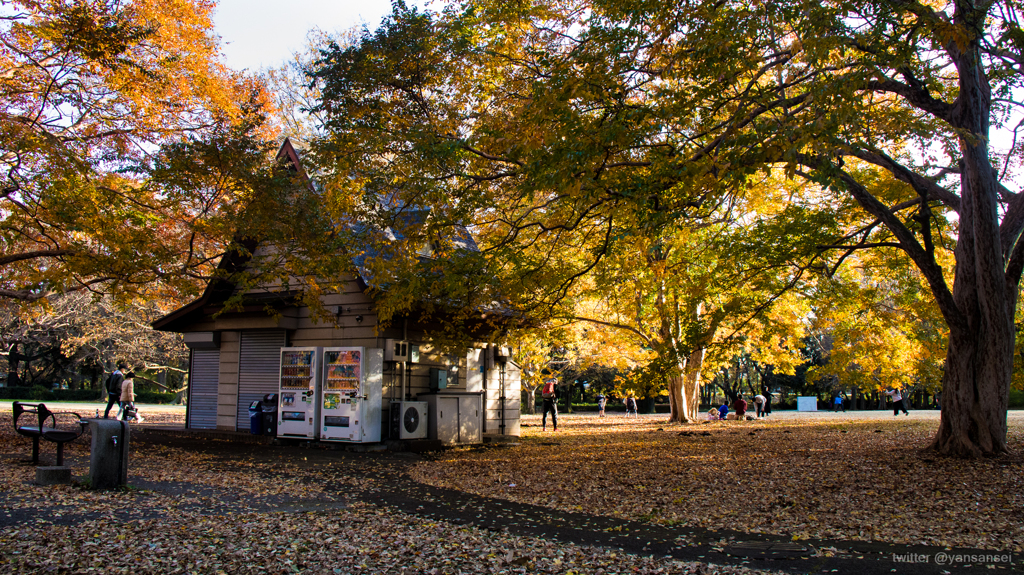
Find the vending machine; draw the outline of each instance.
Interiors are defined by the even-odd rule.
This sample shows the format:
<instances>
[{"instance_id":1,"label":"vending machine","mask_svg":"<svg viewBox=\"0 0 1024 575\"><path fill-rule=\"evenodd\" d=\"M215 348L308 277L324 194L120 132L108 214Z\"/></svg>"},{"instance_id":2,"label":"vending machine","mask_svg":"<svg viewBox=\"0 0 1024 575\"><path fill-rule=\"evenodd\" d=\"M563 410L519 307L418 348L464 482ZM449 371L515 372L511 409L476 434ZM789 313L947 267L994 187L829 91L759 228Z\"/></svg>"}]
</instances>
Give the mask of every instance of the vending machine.
<instances>
[{"instance_id":1,"label":"vending machine","mask_svg":"<svg viewBox=\"0 0 1024 575\"><path fill-rule=\"evenodd\" d=\"M324 441L369 442L380 442L381 428L383 350L370 348L329 348L323 348L323 379L319 419L319 438Z\"/></svg>"},{"instance_id":2,"label":"vending machine","mask_svg":"<svg viewBox=\"0 0 1024 575\"><path fill-rule=\"evenodd\" d=\"M316 439L317 401L320 384L319 378L320 370L319 363L321 347L298 347L296 348L281 348L280 379L278 406L278 420L277 437Z\"/></svg>"}]
</instances>

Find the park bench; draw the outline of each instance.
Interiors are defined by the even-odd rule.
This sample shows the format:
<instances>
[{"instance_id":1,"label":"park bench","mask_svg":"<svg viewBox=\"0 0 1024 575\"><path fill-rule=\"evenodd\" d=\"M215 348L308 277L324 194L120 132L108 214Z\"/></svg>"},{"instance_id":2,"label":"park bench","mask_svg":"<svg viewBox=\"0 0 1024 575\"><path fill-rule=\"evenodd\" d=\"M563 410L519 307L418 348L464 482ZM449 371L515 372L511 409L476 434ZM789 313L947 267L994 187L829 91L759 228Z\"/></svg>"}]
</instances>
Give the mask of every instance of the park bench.
<instances>
[{"instance_id":1,"label":"park bench","mask_svg":"<svg viewBox=\"0 0 1024 575\"><path fill-rule=\"evenodd\" d=\"M63 466L63 447L65 443L75 440L84 433L87 425L78 413L68 412L52 412L42 403L33 404L15 401L13 405L13 423L17 433L32 438L33 442L33 463L38 464L40 438L57 444L57 466Z\"/></svg>"}]
</instances>

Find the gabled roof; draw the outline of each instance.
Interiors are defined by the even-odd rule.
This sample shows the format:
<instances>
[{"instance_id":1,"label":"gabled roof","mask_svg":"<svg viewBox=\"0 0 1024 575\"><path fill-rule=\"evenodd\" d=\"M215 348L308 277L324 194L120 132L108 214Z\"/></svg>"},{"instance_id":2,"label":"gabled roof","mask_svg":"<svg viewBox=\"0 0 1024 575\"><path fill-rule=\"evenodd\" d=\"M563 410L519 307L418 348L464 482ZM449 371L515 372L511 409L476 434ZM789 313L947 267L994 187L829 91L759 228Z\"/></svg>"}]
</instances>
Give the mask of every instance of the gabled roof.
<instances>
[{"instance_id":1,"label":"gabled roof","mask_svg":"<svg viewBox=\"0 0 1024 575\"><path fill-rule=\"evenodd\" d=\"M244 270L256 252L260 242L253 239L238 240L243 249L226 253L221 259L216 276L208 285L200 298L152 322L153 329L165 331L178 331L187 325L207 319L208 315L222 309L224 303L235 293L236 285L226 278ZM422 208L397 210L394 217L402 222L400 226L380 230L381 235L393 241L405 239L403 230L426 224L431 210ZM294 304L298 291L258 294L245 294L245 311L263 310L268 305L279 308ZM373 283L370 273L366 266L366 259L385 257L371 242L365 245L365 250L353 259L354 271L364 290ZM285 139L276 157L298 173L303 180L311 181L302 167L299 155L289 139ZM451 236L444 239L457 249L479 252L479 248L469 231L464 226L458 226L451 232ZM429 255L421 254L421 260L429 259Z\"/></svg>"},{"instance_id":2,"label":"gabled roof","mask_svg":"<svg viewBox=\"0 0 1024 575\"><path fill-rule=\"evenodd\" d=\"M184 320L190 319L197 314L204 314L204 310L207 306L220 304L227 300L234 292L235 285L224 277L244 270L257 243L253 240L240 240L239 242L246 252L237 250L226 253L221 259L215 276L198 299L158 319L151 324L154 329L164 331L175 331L174 326Z\"/></svg>"}]
</instances>

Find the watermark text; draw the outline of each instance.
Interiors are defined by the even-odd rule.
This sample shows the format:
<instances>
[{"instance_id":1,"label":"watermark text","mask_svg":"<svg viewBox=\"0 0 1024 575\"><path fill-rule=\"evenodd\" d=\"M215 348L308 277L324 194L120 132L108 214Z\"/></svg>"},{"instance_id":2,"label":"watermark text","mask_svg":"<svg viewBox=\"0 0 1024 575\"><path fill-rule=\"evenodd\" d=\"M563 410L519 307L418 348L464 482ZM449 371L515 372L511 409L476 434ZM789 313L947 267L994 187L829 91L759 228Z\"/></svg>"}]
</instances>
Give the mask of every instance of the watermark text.
<instances>
[{"instance_id":1,"label":"watermark text","mask_svg":"<svg viewBox=\"0 0 1024 575\"><path fill-rule=\"evenodd\" d=\"M934 554L920 553L892 553L892 561L898 563L905 563L947 565L956 565L979 564L985 565L1002 564L1012 564L1014 560L1012 553L967 553L939 552Z\"/></svg>"}]
</instances>

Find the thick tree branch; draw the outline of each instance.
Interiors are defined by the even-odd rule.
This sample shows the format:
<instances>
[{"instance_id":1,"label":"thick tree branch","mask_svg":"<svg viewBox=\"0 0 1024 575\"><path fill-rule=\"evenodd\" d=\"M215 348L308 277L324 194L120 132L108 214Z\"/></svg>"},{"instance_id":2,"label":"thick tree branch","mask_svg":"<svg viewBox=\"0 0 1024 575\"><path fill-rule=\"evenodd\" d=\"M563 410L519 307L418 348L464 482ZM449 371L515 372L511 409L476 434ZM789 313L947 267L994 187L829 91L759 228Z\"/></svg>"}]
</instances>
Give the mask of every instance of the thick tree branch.
<instances>
[{"instance_id":1,"label":"thick tree branch","mask_svg":"<svg viewBox=\"0 0 1024 575\"><path fill-rule=\"evenodd\" d=\"M933 98L924 87L916 87L893 80L870 80L867 86L869 90L896 94L902 97L913 106L944 121L950 125L955 126L954 106L946 102Z\"/></svg>"},{"instance_id":2,"label":"thick tree branch","mask_svg":"<svg viewBox=\"0 0 1024 575\"><path fill-rule=\"evenodd\" d=\"M819 245L818 248L823 250L830 249L835 249L854 250L881 247L892 247L900 249L904 248L899 242L875 242L873 243L867 243L851 245Z\"/></svg>"},{"instance_id":3,"label":"thick tree branch","mask_svg":"<svg viewBox=\"0 0 1024 575\"><path fill-rule=\"evenodd\" d=\"M570 318L579 321L586 322L610 327L630 332L639 337L645 344L650 345L654 343L654 340L640 331L635 327L625 324L600 320L583 316L575 316L575 315Z\"/></svg>"},{"instance_id":4,"label":"thick tree branch","mask_svg":"<svg viewBox=\"0 0 1024 575\"><path fill-rule=\"evenodd\" d=\"M943 187L907 168L892 158L881 152L864 150L860 148L850 148L846 154L880 167L888 171L897 179L910 185L920 196L932 198L940 201L955 211L959 212L961 207L961 200L957 195Z\"/></svg>"},{"instance_id":5,"label":"thick tree branch","mask_svg":"<svg viewBox=\"0 0 1024 575\"><path fill-rule=\"evenodd\" d=\"M851 195L867 212L881 221L897 239L901 247L914 262L929 284L940 310L950 326L964 326L966 321L955 302L951 291L945 280L942 268L918 241L911 230L888 208L851 175L843 170L820 158L807 155L799 155L798 162L818 172L827 172L844 184Z\"/></svg>"},{"instance_id":6,"label":"thick tree branch","mask_svg":"<svg viewBox=\"0 0 1024 575\"><path fill-rule=\"evenodd\" d=\"M65 256L74 252L68 249L54 249L52 250L40 250L15 254L0 256L0 266L6 265L12 263L40 258Z\"/></svg>"},{"instance_id":7,"label":"thick tree branch","mask_svg":"<svg viewBox=\"0 0 1024 575\"><path fill-rule=\"evenodd\" d=\"M1017 245L1021 243L1021 236L1024 231L1024 194L1017 194L1010 203L1002 220L999 231L1001 247L1004 258L1004 261L1009 261L1011 253L1017 250Z\"/></svg>"}]
</instances>

